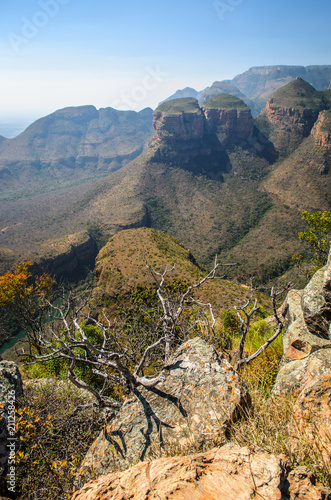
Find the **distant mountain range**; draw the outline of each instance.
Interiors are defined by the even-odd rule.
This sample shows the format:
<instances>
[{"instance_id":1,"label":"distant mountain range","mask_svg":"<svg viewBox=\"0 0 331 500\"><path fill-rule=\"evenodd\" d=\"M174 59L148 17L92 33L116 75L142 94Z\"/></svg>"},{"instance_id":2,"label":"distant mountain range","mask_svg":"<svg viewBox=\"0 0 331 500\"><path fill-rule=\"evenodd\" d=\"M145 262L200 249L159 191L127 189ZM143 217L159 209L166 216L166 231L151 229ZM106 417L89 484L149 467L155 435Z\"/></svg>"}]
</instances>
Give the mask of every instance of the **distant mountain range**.
<instances>
[{"instance_id":1,"label":"distant mountain range","mask_svg":"<svg viewBox=\"0 0 331 500\"><path fill-rule=\"evenodd\" d=\"M281 66L270 66L254 67L230 80L216 81L211 86L201 91L188 87L182 90L179 90L174 94L165 100L170 100L183 97L192 97L198 99L201 104L210 97L219 93L226 93L234 95L242 99L251 108L253 116L257 116L266 105L268 97L279 88L299 77L311 84L316 90L323 90L329 86L331 79L331 65L317 66Z\"/></svg>"},{"instance_id":2,"label":"distant mountain range","mask_svg":"<svg viewBox=\"0 0 331 500\"><path fill-rule=\"evenodd\" d=\"M296 233L302 226L300 215L301 210L329 210L331 205L330 173L330 90L317 90L302 78L294 77L301 72L320 89L328 87L331 79L331 66L291 67L275 67L253 68L229 82L218 82L198 95L192 88L179 91L180 99L166 101L153 112L149 108L138 113L119 111L109 108L98 110L92 106L63 109L37 121L14 139L0 138L0 272L7 270L20 260L29 259L46 267L59 276L79 274L85 265L93 264L97 252L111 236L124 229L146 226L168 232L191 250L200 265L206 265L217 252L224 259L234 259L242 264L236 271L242 277L257 273L262 281L278 275L290 268L292 254L303 250ZM247 103L264 98L274 87L280 87L268 97L266 106L255 120ZM291 82L280 86L288 78Z\"/></svg>"},{"instance_id":3,"label":"distant mountain range","mask_svg":"<svg viewBox=\"0 0 331 500\"><path fill-rule=\"evenodd\" d=\"M330 90L318 91L300 78L273 92L260 116L254 120L248 107L239 97L220 93L201 104L195 98L184 98L165 102L154 111L154 136L151 140L152 111L148 109L141 112L120 112L110 109L97 111L93 106L64 109L36 122L17 138L0 140L1 193L0 262L2 272L19 260L30 259L44 266L59 276L68 276L80 272L86 264L93 264L97 252L111 236L123 229L149 227L168 232L190 249L200 265L208 264L214 255L239 262L236 273L243 278L255 274L262 280L278 276L290 267L292 254L303 250L296 233L303 227L299 213L303 210L331 210Z\"/></svg>"}]
</instances>

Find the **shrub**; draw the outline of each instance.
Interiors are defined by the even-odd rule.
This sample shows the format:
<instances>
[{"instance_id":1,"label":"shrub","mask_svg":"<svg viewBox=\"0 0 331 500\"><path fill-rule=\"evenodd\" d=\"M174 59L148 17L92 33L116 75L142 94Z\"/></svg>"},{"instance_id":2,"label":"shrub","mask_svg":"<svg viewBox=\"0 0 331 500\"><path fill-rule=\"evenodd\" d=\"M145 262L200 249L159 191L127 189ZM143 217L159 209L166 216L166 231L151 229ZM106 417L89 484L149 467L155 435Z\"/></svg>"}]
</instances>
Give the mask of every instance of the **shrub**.
<instances>
[{"instance_id":1,"label":"shrub","mask_svg":"<svg viewBox=\"0 0 331 500\"><path fill-rule=\"evenodd\" d=\"M16 423L20 438L16 464L17 483L20 494L18 498L23 500L44 500L55 499L62 500L70 498L73 490L76 473L81 462L93 441L99 433L103 420L101 412L95 409L73 414L73 410L79 405L90 400L89 394L84 391L80 391L72 385L55 379L46 379L35 381L27 381L24 397L17 412Z\"/></svg>"}]
</instances>

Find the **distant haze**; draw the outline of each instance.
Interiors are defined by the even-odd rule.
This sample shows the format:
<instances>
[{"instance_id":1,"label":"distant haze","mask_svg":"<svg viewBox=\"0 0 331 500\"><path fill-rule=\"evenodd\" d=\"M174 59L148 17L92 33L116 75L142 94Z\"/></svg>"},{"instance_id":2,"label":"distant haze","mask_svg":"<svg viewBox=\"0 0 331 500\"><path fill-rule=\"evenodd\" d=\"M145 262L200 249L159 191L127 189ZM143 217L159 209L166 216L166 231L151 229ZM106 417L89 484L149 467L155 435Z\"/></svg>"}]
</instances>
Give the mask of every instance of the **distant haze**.
<instances>
[{"instance_id":1,"label":"distant haze","mask_svg":"<svg viewBox=\"0 0 331 500\"><path fill-rule=\"evenodd\" d=\"M0 37L1 96L0 109L0 123L6 122L8 116L22 116L40 117L67 106L93 105L98 108L111 106L121 110L132 109L137 111L146 107L155 108L159 102L175 92L188 86L201 90L218 80L230 79L253 66L276 65L313 65L330 64L331 44L329 22L331 15L331 3L327 0L300 0L269 2L262 0L169 0L165 3L151 0L118 2L111 0L16 0L1 2ZM10 127L15 127L18 118L11 118Z\"/></svg>"}]
</instances>

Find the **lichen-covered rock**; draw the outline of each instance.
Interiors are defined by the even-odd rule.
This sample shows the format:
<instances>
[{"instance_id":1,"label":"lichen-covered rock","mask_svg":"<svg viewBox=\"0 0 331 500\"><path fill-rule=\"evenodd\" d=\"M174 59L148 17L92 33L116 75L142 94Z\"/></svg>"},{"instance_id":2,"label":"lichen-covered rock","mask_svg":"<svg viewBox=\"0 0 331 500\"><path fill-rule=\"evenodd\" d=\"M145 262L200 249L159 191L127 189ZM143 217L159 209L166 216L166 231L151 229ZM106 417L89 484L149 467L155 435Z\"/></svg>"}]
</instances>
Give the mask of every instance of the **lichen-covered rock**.
<instances>
[{"instance_id":1,"label":"lichen-covered rock","mask_svg":"<svg viewBox=\"0 0 331 500\"><path fill-rule=\"evenodd\" d=\"M331 500L331 492L316 482L314 476L304 467L300 467L289 473L289 465L284 457L271 455L263 451L239 447L231 442L219 449L214 449L208 452L184 457L175 457L159 459L152 462L143 462L123 472L118 472L104 476L85 485L82 490L74 494L73 500L153 500L248 500L256 497L271 500Z\"/></svg>"},{"instance_id":2,"label":"lichen-covered rock","mask_svg":"<svg viewBox=\"0 0 331 500\"><path fill-rule=\"evenodd\" d=\"M15 391L17 398L21 397L23 394L23 388L21 375L17 366L13 361L2 360L0 363L0 405L4 405L8 404L8 397L12 390L16 390Z\"/></svg>"},{"instance_id":3,"label":"lichen-covered rock","mask_svg":"<svg viewBox=\"0 0 331 500\"><path fill-rule=\"evenodd\" d=\"M318 377L322 377L331 373L331 348L326 349L320 349L304 359L300 360L300 359L287 363L279 370L273 390L273 393L277 395L282 394L289 394L298 395L305 385Z\"/></svg>"},{"instance_id":4,"label":"lichen-covered rock","mask_svg":"<svg viewBox=\"0 0 331 500\"><path fill-rule=\"evenodd\" d=\"M290 500L294 499L299 500L315 500L313 499L329 500L331 497L331 493L329 489L325 488L320 484L316 483L316 479L312 473L307 467L302 466L297 468L290 472L287 479L289 485L288 490L288 495L282 496L282 500Z\"/></svg>"},{"instance_id":5,"label":"lichen-covered rock","mask_svg":"<svg viewBox=\"0 0 331 500\"><path fill-rule=\"evenodd\" d=\"M326 302L322 292L326 268L324 267L316 272L302 293L301 303L304 319L308 329L313 335L317 335L327 339L329 339L329 327L331 320L331 307Z\"/></svg>"},{"instance_id":6,"label":"lichen-covered rock","mask_svg":"<svg viewBox=\"0 0 331 500\"><path fill-rule=\"evenodd\" d=\"M168 365L164 370L165 381L152 389L136 388L134 397L125 403L115 420L99 436L88 452L81 466L82 479L89 478L92 473L94 478L117 469L123 469L134 463L145 459L153 453L159 453L164 447L175 446L177 450L187 450L194 446L203 447L210 446L216 434L222 436L232 421L236 419L239 413L249 402L248 390L242 384L238 374L224 358L220 358L212 347L198 337L182 345L176 352Z\"/></svg>"},{"instance_id":7,"label":"lichen-covered rock","mask_svg":"<svg viewBox=\"0 0 331 500\"><path fill-rule=\"evenodd\" d=\"M281 366L291 361L305 358L314 352L322 348L331 347L331 341L327 338L323 338L312 333L307 326L302 308L302 304L304 291L295 290L291 290L288 294L285 302L283 306L283 314L285 318L284 325L285 334L284 332L283 343L284 351ZM313 297L310 302L310 305L313 301Z\"/></svg>"},{"instance_id":8,"label":"lichen-covered rock","mask_svg":"<svg viewBox=\"0 0 331 500\"><path fill-rule=\"evenodd\" d=\"M322 293L326 303L330 304L330 309L331 307L331 249L330 251L327 264L325 268L323 283L322 288Z\"/></svg>"},{"instance_id":9,"label":"lichen-covered rock","mask_svg":"<svg viewBox=\"0 0 331 500\"><path fill-rule=\"evenodd\" d=\"M282 314L284 318L283 356L273 391L277 394L287 393L299 394L304 385L316 377L331 373L331 304L328 300L331 286L330 256L328 265L316 272L304 290L291 290L288 294L282 308Z\"/></svg>"},{"instance_id":10,"label":"lichen-covered rock","mask_svg":"<svg viewBox=\"0 0 331 500\"><path fill-rule=\"evenodd\" d=\"M293 415L290 424L290 428L297 432L297 429L307 439L311 447L319 454L323 455L326 463L331 467L331 365L329 371L312 379L306 383L300 393L293 409Z\"/></svg>"},{"instance_id":11,"label":"lichen-covered rock","mask_svg":"<svg viewBox=\"0 0 331 500\"><path fill-rule=\"evenodd\" d=\"M15 423L15 410L17 401L22 397L23 393L22 379L20 373L16 364L11 361L4 360L0 362L0 495L13 497L9 489L12 487L7 476L9 463L9 458L14 460L15 454L15 440L16 436Z\"/></svg>"}]
</instances>

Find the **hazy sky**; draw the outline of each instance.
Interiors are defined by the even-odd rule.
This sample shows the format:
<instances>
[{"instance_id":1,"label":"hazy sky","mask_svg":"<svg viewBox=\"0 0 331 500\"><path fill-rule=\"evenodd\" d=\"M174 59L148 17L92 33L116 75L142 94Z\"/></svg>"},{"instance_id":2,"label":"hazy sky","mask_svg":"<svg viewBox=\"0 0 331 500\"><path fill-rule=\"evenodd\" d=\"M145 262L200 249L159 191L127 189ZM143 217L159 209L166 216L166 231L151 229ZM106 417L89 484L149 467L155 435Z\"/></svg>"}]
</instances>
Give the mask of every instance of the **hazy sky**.
<instances>
[{"instance_id":1,"label":"hazy sky","mask_svg":"<svg viewBox=\"0 0 331 500\"><path fill-rule=\"evenodd\" d=\"M330 32L331 0L169 0L162 2L158 0L0 0L0 57L1 79L0 121L31 120L63 107L90 104L100 107L112 106L119 109L141 109L147 106L156 107L157 103L180 88L191 86L200 90L216 80L229 79L253 66L281 64L296 65L331 64L331 37Z\"/></svg>"}]
</instances>

